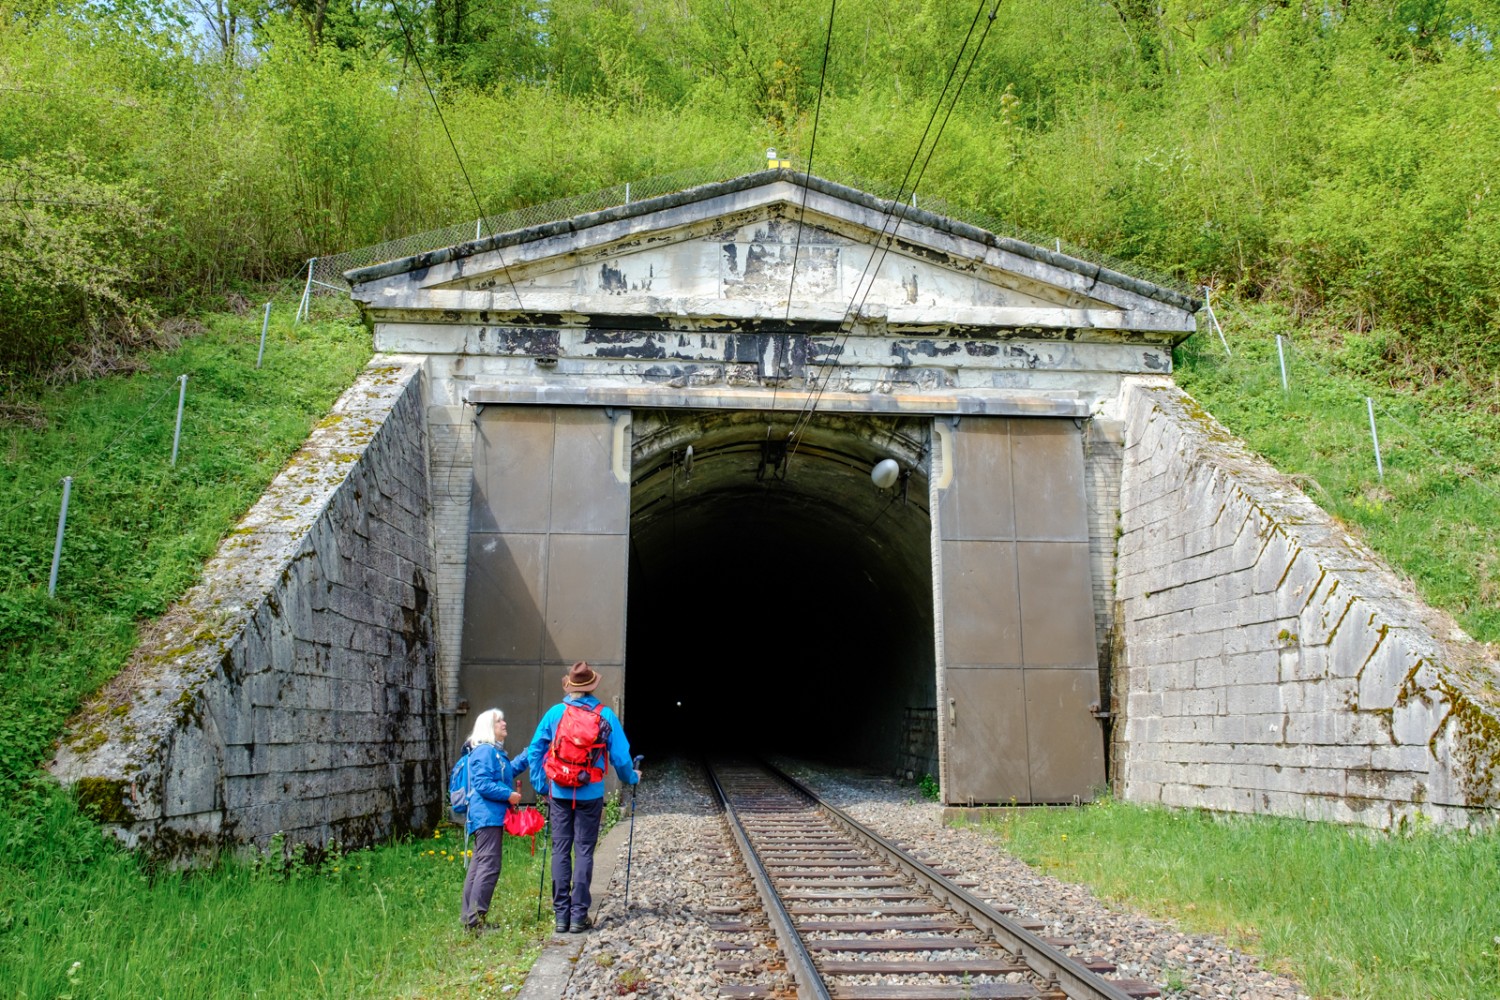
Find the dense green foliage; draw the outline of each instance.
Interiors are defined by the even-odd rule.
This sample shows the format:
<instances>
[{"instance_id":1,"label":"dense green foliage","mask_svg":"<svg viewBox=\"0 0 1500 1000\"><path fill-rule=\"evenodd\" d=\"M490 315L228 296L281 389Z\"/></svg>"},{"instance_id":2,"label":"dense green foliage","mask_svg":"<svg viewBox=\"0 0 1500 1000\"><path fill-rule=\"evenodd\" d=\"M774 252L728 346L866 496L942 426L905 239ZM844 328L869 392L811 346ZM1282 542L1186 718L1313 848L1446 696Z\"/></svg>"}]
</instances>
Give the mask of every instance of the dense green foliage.
<instances>
[{"instance_id":1,"label":"dense green foliage","mask_svg":"<svg viewBox=\"0 0 1500 1000\"><path fill-rule=\"evenodd\" d=\"M217 5L144 0L121 6L0 1L0 160L32 163L33 182L0 216L0 228L67 231L67 266L0 269L0 367L45 368L84 328L57 316L46 336L36 331L38 291L107 258L112 270L70 290L91 315L114 315L136 297L156 301L294 273L302 260L460 220L487 213L742 154L748 168L769 144L824 173L899 184L955 66L966 80L921 186L958 204L1252 298L1269 298L1345 331L1380 332L1387 362L1434 377L1462 377L1495 397L1500 279L1488 264L1500 250L1500 216L1491 190L1500 161L1500 63L1492 49L1500 8L1493 0L1382 0L1368 3L1223 0L1011 0L972 30L970 5L910 0L847 0L838 6L824 75L829 6L817 0L640 4L613 0L441 0L421 10L356 0L222 5L235 20L198 17ZM432 83L475 192L458 167L423 81ZM107 209L88 225L69 205L85 189ZM121 254L120 212L147 213Z\"/></svg>"},{"instance_id":2,"label":"dense green foliage","mask_svg":"<svg viewBox=\"0 0 1500 1000\"><path fill-rule=\"evenodd\" d=\"M1460 1000L1500 995L1500 878L1496 878L1500 832L1477 836L1418 830L1396 835L1267 817L1222 816L1183 810L1172 811L1104 801L1078 809L1013 810L986 828L1006 849L1059 878L1091 884L1101 897L1176 919L1191 930L1217 932L1291 970L1314 996L1369 1000L1397 997ZM1174 978L1192 996L1193 968L1184 962Z\"/></svg>"}]
</instances>

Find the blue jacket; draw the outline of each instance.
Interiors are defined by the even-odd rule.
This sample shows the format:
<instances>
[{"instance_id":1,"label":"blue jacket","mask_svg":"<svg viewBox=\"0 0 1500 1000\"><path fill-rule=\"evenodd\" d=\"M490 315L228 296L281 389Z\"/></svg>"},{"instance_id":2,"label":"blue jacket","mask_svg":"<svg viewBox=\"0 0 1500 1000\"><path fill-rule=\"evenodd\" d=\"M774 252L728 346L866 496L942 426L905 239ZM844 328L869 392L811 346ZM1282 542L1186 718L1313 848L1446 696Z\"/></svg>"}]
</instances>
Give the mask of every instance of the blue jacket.
<instances>
[{"instance_id":1,"label":"blue jacket","mask_svg":"<svg viewBox=\"0 0 1500 1000\"><path fill-rule=\"evenodd\" d=\"M515 782L521 771L521 766L527 759L527 752L523 751L511 759L494 743L480 743L471 752L469 765L470 801L466 816L466 830L471 833L481 828L502 826L509 808L509 797L515 789Z\"/></svg>"},{"instance_id":2,"label":"blue jacket","mask_svg":"<svg viewBox=\"0 0 1500 1000\"><path fill-rule=\"evenodd\" d=\"M583 802L603 798L604 782L591 783L576 789L566 788L553 788L543 769L544 760L562 718L566 705L574 704L589 708L599 705L599 700L590 694L567 696L564 701L553 706L542 718L527 751L532 786L540 793L549 792L558 799ZM619 779L626 784L635 784L637 780L627 739L620 721L611 708L603 707L600 717L609 725L610 734L605 752Z\"/></svg>"}]
</instances>

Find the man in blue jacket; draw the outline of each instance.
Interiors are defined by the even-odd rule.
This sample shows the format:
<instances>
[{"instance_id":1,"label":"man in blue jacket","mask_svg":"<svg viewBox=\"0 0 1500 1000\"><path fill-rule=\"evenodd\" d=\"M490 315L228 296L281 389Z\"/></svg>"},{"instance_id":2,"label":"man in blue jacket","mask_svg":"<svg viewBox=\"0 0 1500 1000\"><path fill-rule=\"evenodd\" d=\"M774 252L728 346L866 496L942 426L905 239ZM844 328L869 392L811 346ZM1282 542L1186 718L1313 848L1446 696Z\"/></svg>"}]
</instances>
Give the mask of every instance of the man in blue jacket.
<instances>
[{"instance_id":1,"label":"man in blue jacket","mask_svg":"<svg viewBox=\"0 0 1500 1000\"><path fill-rule=\"evenodd\" d=\"M628 741L618 716L592 695L601 678L586 662L575 663L563 678L564 700L553 706L542 718L528 749L530 776L534 789L548 793L552 851L553 903L557 932L582 933L590 928L591 882L595 852L603 813L605 757L613 765L621 782L634 786L641 776L633 765ZM554 753L549 777L548 756L560 727L574 733L597 725L599 744L582 768L567 763ZM564 716L571 709L574 714L564 725Z\"/></svg>"}]
</instances>

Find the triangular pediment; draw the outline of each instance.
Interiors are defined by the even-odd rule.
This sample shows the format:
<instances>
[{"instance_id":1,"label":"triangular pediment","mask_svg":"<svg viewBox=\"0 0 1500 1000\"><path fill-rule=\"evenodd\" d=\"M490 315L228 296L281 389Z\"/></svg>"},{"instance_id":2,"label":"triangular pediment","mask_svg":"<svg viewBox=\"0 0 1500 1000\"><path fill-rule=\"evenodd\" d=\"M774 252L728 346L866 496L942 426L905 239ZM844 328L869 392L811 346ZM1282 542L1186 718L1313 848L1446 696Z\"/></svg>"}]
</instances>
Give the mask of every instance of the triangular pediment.
<instances>
[{"instance_id":1,"label":"triangular pediment","mask_svg":"<svg viewBox=\"0 0 1500 1000\"><path fill-rule=\"evenodd\" d=\"M1192 329L1193 302L1182 294L1061 254L788 171L769 172L515 233L505 234L349 274L357 298L370 311L411 310L439 314L558 318L558 322L683 323L781 322L808 329L861 325L894 331L1042 329L1184 334Z\"/></svg>"},{"instance_id":2,"label":"triangular pediment","mask_svg":"<svg viewBox=\"0 0 1500 1000\"><path fill-rule=\"evenodd\" d=\"M785 208L772 207L758 219L727 228L713 223L653 234L644 248L636 238L593 249L582 262L575 253L470 276L433 287L484 291L514 282L522 301L538 294L564 294L576 297L651 297L684 300L712 297L780 306L799 303L826 306L926 306L937 310L951 306L1112 308L1111 303L981 264L931 257L908 245L882 249L877 234L783 216Z\"/></svg>"}]
</instances>

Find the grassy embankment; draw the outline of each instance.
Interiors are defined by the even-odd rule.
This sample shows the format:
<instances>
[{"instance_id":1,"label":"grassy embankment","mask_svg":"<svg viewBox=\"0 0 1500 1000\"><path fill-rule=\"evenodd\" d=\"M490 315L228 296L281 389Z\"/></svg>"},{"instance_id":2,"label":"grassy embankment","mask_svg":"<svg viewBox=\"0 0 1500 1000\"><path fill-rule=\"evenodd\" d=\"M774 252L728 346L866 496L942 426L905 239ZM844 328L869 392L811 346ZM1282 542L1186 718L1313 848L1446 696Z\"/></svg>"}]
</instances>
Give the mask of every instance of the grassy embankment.
<instances>
[{"instance_id":1,"label":"grassy embankment","mask_svg":"<svg viewBox=\"0 0 1500 1000\"><path fill-rule=\"evenodd\" d=\"M1233 357L1226 357L1215 333L1201 332L1179 351L1177 380L1218 419L1284 473L1293 477L1309 496L1411 580L1425 601L1452 614L1471 636L1485 642L1500 642L1500 423L1500 387L1456 372L1441 380L1423 379L1421 368L1388 359L1388 343L1378 335L1332 334L1314 327L1293 328L1281 310L1265 306L1220 314ZM1373 399L1384 474L1379 478L1365 397ZM1290 391L1282 391L1276 334L1282 334Z\"/></svg>"},{"instance_id":2,"label":"grassy embankment","mask_svg":"<svg viewBox=\"0 0 1500 1000\"><path fill-rule=\"evenodd\" d=\"M1500 996L1500 833L1472 836L1420 831L1402 836L1297 821L1145 808L1106 801L1080 808L1013 811L986 828L1011 852L1054 877L1090 884L1103 899L1174 919L1192 931L1222 933L1235 945L1266 957L1268 966L1294 976L1318 998L1470 1000ZM1186 962L1168 975L1168 985L1191 994L1194 967Z\"/></svg>"},{"instance_id":3,"label":"grassy embankment","mask_svg":"<svg viewBox=\"0 0 1500 1000\"><path fill-rule=\"evenodd\" d=\"M212 871L183 875L149 870L134 856L117 850L38 767L79 702L121 666L134 646L138 623L159 613L194 580L218 541L263 489L371 354L367 332L341 317L292 328L290 302L274 313L263 368L255 369L260 314L208 316L205 330L176 349L152 354L147 372L92 381L46 394L46 429L5 427L0 475L0 980L15 997L502 995L521 980L547 922L536 923L537 868L524 846L512 844L495 914L505 931L470 940L455 918L463 871L453 830L427 842L398 844L311 864L231 859ZM58 481L75 477L55 600L47 597L47 583L61 492ZM178 374L190 374L179 461L170 466Z\"/></svg>"}]
</instances>

